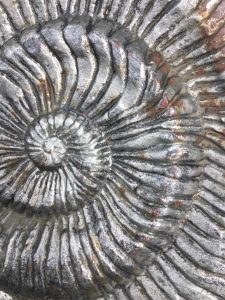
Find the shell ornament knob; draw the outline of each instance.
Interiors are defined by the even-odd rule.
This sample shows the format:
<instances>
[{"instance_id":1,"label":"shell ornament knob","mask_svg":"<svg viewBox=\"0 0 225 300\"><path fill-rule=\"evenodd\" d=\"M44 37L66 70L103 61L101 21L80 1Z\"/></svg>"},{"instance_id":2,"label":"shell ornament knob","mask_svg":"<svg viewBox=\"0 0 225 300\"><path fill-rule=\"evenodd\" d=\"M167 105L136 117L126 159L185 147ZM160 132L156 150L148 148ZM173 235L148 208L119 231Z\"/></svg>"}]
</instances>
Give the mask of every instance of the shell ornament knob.
<instances>
[{"instance_id":1,"label":"shell ornament knob","mask_svg":"<svg viewBox=\"0 0 225 300\"><path fill-rule=\"evenodd\" d=\"M225 160L224 156L225 114L224 108L225 82L225 0L150 0L125 0L0 0L0 288L16 299L105 300L223 300L225 293L225 201Z\"/></svg>"}]
</instances>

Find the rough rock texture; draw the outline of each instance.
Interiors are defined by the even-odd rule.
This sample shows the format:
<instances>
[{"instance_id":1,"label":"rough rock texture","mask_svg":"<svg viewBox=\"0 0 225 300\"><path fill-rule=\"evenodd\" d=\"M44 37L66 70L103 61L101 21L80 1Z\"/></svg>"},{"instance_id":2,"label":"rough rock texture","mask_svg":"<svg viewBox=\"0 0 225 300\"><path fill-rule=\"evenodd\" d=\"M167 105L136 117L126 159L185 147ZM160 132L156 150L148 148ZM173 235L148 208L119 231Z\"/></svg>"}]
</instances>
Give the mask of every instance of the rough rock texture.
<instances>
[{"instance_id":1,"label":"rough rock texture","mask_svg":"<svg viewBox=\"0 0 225 300\"><path fill-rule=\"evenodd\" d=\"M225 299L225 170L224 145L225 124L225 0L127 0L0 0L0 233L0 287L15 299L138 300L208 300Z\"/></svg>"}]
</instances>

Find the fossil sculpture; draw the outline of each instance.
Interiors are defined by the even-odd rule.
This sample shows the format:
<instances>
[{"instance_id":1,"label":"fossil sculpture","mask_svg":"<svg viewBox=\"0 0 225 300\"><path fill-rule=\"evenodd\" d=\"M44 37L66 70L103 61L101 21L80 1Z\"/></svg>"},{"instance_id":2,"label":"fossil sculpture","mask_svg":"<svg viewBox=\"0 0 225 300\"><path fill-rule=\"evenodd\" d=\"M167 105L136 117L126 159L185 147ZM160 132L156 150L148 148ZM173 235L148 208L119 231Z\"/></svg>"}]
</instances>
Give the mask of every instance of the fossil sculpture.
<instances>
[{"instance_id":1,"label":"fossil sculpture","mask_svg":"<svg viewBox=\"0 0 225 300\"><path fill-rule=\"evenodd\" d=\"M160 300L173 299L208 300L225 299L224 183L224 105L225 85L224 80L225 0L183 0L128 0L93 0L0 0L0 119L0 288L18 299L75 299Z\"/></svg>"}]
</instances>

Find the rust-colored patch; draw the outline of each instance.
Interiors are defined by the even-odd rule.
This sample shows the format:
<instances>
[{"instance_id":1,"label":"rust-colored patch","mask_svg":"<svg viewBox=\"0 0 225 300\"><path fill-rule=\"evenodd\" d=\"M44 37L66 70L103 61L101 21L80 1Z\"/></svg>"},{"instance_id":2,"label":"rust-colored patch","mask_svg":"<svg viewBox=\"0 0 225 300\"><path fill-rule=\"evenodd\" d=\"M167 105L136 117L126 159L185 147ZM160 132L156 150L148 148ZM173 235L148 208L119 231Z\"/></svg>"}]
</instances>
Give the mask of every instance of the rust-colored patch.
<instances>
[{"instance_id":1,"label":"rust-colored patch","mask_svg":"<svg viewBox=\"0 0 225 300\"><path fill-rule=\"evenodd\" d=\"M225 143L225 142L223 138L218 140L217 140L219 144L223 147L224 147ZM217 136L218 138L218 135Z\"/></svg>"},{"instance_id":2,"label":"rust-colored patch","mask_svg":"<svg viewBox=\"0 0 225 300\"><path fill-rule=\"evenodd\" d=\"M180 207L183 203L183 201L181 200L176 200L174 204L174 208L176 208L176 209Z\"/></svg>"},{"instance_id":3,"label":"rust-colored patch","mask_svg":"<svg viewBox=\"0 0 225 300\"><path fill-rule=\"evenodd\" d=\"M213 95L212 99L204 100L206 101L201 101L201 106L203 107L207 107L208 112L210 106L212 110L214 108L213 112L214 111L222 110L220 109L223 107L225 107L225 100L217 99L216 100L215 95Z\"/></svg>"},{"instance_id":4,"label":"rust-colored patch","mask_svg":"<svg viewBox=\"0 0 225 300\"><path fill-rule=\"evenodd\" d=\"M217 60L219 61L215 62L214 67L217 72L221 72L225 71L225 61L223 60Z\"/></svg>"},{"instance_id":5,"label":"rust-colored patch","mask_svg":"<svg viewBox=\"0 0 225 300\"><path fill-rule=\"evenodd\" d=\"M204 68L198 67L200 68L197 68L194 72L195 75L201 76L206 74L206 70L205 72Z\"/></svg>"},{"instance_id":6,"label":"rust-colored patch","mask_svg":"<svg viewBox=\"0 0 225 300\"><path fill-rule=\"evenodd\" d=\"M142 152L139 156L140 159L144 160L145 158L145 154L143 153Z\"/></svg>"},{"instance_id":7,"label":"rust-colored patch","mask_svg":"<svg viewBox=\"0 0 225 300\"><path fill-rule=\"evenodd\" d=\"M199 16L200 20L202 20L208 17L209 16L209 12L207 8L207 3L208 5L209 0L203 0L200 4L197 9L197 15Z\"/></svg>"},{"instance_id":8,"label":"rust-colored patch","mask_svg":"<svg viewBox=\"0 0 225 300\"><path fill-rule=\"evenodd\" d=\"M214 33L224 24L225 20L225 2L224 0L220 2L220 3L213 11L210 15L209 18L205 20L202 24L202 26L207 34L207 35L211 35Z\"/></svg>"},{"instance_id":9,"label":"rust-colored patch","mask_svg":"<svg viewBox=\"0 0 225 300\"><path fill-rule=\"evenodd\" d=\"M220 108L215 106L210 107L209 105L209 107L205 107L205 112L208 113L216 113L214 112L218 113L216 112L220 111Z\"/></svg>"},{"instance_id":10,"label":"rust-colored patch","mask_svg":"<svg viewBox=\"0 0 225 300\"><path fill-rule=\"evenodd\" d=\"M187 223L187 220L185 219L183 219L179 221L179 223L185 225L183 224Z\"/></svg>"},{"instance_id":11,"label":"rust-colored patch","mask_svg":"<svg viewBox=\"0 0 225 300\"><path fill-rule=\"evenodd\" d=\"M168 106L169 102L168 98L167 97L166 95L160 102L159 105L160 108L166 108Z\"/></svg>"},{"instance_id":12,"label":"rust-colored patch","mask_svg":"<svg viewBox=\"0 0 225 300\"><path fill-rule=\"evenodd\" d=\"M185 102L185 99L179 98L175 98L174 104L173 107L174 108L178 109L179 111L183 109L185 105L184 100Z\"/></svg>"},{"instance_id":13,"label":"rust-colored patch","mask_svg":"<svg viewBox=\"0 0 225 300\"><path fill-rule=\"evenodd\" d=\"M159 215L159 211L155 209L151 211L150 214L153 219L156 219Z\"/></svg>"},{"instance_id":14,"label":"rust-colored patch","mask_svg":"<svg viewBox=\"0 0 225 300\"><path fill-rule=\"evenodd\" d=\"M117 41L115 41L114 44L115 48L117 48L117 49L121 47L120 43Z\"/></svg>"},{"instance_id":15,"label":"rust-colored patch","mask_svg":"<svg viewBox=\"0 0 225 300\"><path fill-rule=\"evenodd\" d=\"M195 137L197 138L195 140L197 144L199 144L204 140L204 136L199 135Z\"/></svg>"},{"instance_id":16,"label":"rust-colored patch","mask_svg":"<svg viewBox=\"0 0 225 300\"><path fill-rule=\"evenodd\" d=\"M123 186L122 185L119 189L119 191L123 194L127 193L126 192L126 188Z\"/></svg>"},{"instance_id":17,"label":"rust-colored patch","mask_svg":"<svg viewBox=\"0 0 225 300\"><path fill-rule=\"evenodd\" d=\"M163 61L164 60L162 55L161 54L157 52L153 52L151 56L151 59L158 65L160 65Z\"/></svg>"},{"instance_id":18,"label":"rust-colored patch","mask_svg":"<svg viewBox=\"0 0 225 300\"><path fill-rule=\"evenodd\" d=\"M150 110L147 106L146 108L147 108L146 114L147 112L147 117L152 118L153 117L161 111L161 109L157 108L150 108Z\"/></svg>"},{"instance_id":19,"label":"rust-colored patch","mask_svg":"<svg viewBox=\"0 0 225 300\"><path fill-rule=\"evenodd\" d=\"M225 27L224 27L220 29L217 33L210 37L208 42L207 45L207 49L210 51L212 51L216 49L220 48L224 45L225 41ZM225 49L224 52L225 54Z\"/></svg>"},{"instance_id":20,"label":"rust-colored patch","mask_svg":"<svg viewBox=\"0 0 225 300\"><path fill-rule=\"evenodd\" d=\"M47 80L44 79L40 79L38 85L39 89L43 92L44 96L47 101L50 101L50 87L47 81Z\"/></svg>"},{"instance_id":21,"label":"rust-colored patch","mask_svg":"<svg viewBox=\"0 0 225 300\"><path fill-rule=\"evenodd\" d=\"M162 67L161 66L160 71L166 74L168 74L170 70L169 65L166 63L164 63Z\"/></svg>"},{"instance_id":22,"label":"rust-colored patch","mask_svg":"<svg viewBox=\"0 0 225 300\"><path fill-rule=\"evenodd\" d=\"M169 86L170 85L174 85L176 83L177 79L176 77L170 77L168 81Z\"/></svg>"}]
</instances>

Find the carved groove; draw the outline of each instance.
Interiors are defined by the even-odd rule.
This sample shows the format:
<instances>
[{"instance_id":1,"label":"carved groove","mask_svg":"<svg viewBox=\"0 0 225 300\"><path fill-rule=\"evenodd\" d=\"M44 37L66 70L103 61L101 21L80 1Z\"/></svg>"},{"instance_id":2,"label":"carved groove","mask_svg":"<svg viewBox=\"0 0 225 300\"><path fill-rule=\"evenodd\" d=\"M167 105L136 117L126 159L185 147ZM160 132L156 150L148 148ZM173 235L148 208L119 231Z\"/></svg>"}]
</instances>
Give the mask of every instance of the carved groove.
<instances>
[{"instance_id":1,"label":"carved groove","mask_svg":"<svg viewBox=\"0 0 225 300\"><path fill-rule=\"evenodd\" d=\"M197 0L190 4L186 0L96 1L19 0L15 1L0 0L0 42L1 46L0 69L0 220L0 281L2 287L41 299L47 294L54 299L154 299L202 299L211 300L222 299L225 293L223 236L224 228L224 109L224 45L222 41L224 1L217 1L216 5ZM210 18L214 20L212 29Z\"/></svg>"}]
</instances>

